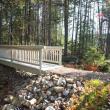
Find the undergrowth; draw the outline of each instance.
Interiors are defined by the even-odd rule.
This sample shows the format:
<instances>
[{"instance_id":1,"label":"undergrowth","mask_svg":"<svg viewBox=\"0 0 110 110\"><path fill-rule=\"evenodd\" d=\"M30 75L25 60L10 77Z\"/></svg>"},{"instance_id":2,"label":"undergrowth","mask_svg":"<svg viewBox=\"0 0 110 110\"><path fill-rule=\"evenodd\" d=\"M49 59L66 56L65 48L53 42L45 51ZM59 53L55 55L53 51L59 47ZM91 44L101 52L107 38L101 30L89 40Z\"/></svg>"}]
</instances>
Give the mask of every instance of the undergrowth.
<instances>
[{"instance_id":1,"label":"undergrowth","mask_svg":"<svg viewBox=\"0 0 110 110\"><path fill-rule=\"evenodd\" d=\"M84 84L84 90L79 94L81 95L73 94L70 100L71 103L69 107L68 106L66 110L105 110L109 109L105 107L110 106L109 104L108 106L108 100L110 100L109 98L110 90L110 83L106 83L100 80L89 80L91 81L86 81Z\"/></svg>"}]
</instances>

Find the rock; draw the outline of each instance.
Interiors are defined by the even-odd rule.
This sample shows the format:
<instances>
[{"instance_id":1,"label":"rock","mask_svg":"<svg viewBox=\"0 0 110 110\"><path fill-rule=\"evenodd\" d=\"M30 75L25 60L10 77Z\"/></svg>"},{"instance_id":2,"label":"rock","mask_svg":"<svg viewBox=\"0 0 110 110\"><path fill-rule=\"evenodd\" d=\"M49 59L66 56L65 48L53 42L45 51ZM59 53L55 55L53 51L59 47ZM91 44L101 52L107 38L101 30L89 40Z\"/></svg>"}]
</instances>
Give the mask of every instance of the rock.
<instances>
[{"instance_id":1,"label":"rock","mask_svg":"<svg viewBox=\"0 0 110 110\"><path fill-rule=\"evenodd\" d=\"M66 78L67 83L73 84L74 83L74 79L70 78Z\"/></svg>"},{"instance_id":2,"label":"rock","mask_svg":"<svg viewBox=\"0 0 110 110\"><path fill-rule=\"evenodd\" d=\"M29 91L32 91L32 85L28 85L27 87L26 85L26 89Z\"/></svg>"},{"instance_id":3,"label":"rock","mask_svg":"<svg viewBox=\"0 0 110 110\"><path fill-rule=\"evenodd\" d=\"M57 85L58 80L53 80L53 84L56 85Z\"/></svg>"},{"instance_id":4,"label":"rock","mask_svg":"<svg viewBox=\"0 0 110 110\"><path fill-rule=\"evenodd\" d=\"M18 95L19 100L24 100L26 98L22 95Z\"/></svg>"},{"instance_id":5,"label":"rock","mask_svg":"<svg viewBox=\"0 0 110 110\"><path fill-rule=\"evenodd\" d=\"M56 109L52 106L48 106L45 110L54 110Z\"/></svg>"},{"instance_id":6,"label":"rock","mask_svg":"<svg viewBox=\"0 0 110 110\"><path fill-rule=\"evenodd\" d=\"M28 83L26 82L22 83L24 82L18 82L23 84L19 84L22 85L22 88L27 88L28 90L28 87L32 86L30 85L27 86Z\"/></svg>"},{"instance_id":7,"label":"rock","mask_svg":"<svg viewBox=\"0 0 110 110\"><path fill-rule=\"evenodd\" d=\"M14 85L16 86L15 91L19 91L21 88L21 86Z\"/></svg>"},{"instance_id":8,"label":"rock","mask_svg":"<svg viewBox=\"0 0 110 110\"><path fill-rule=\"evenodd\" d=\"M42 95L38 100L37 103L38 104L40 104L43 99Z\"/></svg>"},{"instance_id":9,"label":"rock","mask_svg":"<svg viewBox=\"0 0 110 110\"><path fill-rule=\"evenodd\" d=\"M110 105L110 102L108 102L108 105Z\"/></svg>"},{"instance_id":10,"label":"rock","mask_svg":"<svg viewBox=\"0 0 110 110\"><path fill-rule=\"evenodd\" d=\"M34 93L36 93L38 89L36 86L32 88Z\"/></svg>"},{"instance_id":11,"label":"rock","mask_svg":"<svg viewBox=\"0 0 110 110\"><path fill-rule=\"evenodd\" d=\"M81 86L76 89L79 91L83 91L83 86L82 88Z\"/></svg>"},{"instance_id":12,"label":"rock","mask_svg":"<svg viewBox=\"0 0 110 110\"><path fill-rule=\"evenodd\" d=\"M76 90L77 86L76 84L75 84L73 84L73 88L75 88Z\"/></svg>"},{"instance_id":13,"label":"rock","mask_svg":"<svg viewBox=\"0 0 110 110\"><path fill-rule=\"evenodd\" d=\"M35 83L37 86L39 84L41 80L39 79L40 80L36 80Z\"/></svg>"},{"instance_id":14,"label":"rock","mask_svg":"<svg viewBox=\"0 0 110 110\"><path fill-rule=\"evenodd\" d=\"M6 103L11 103L11 100L7 97L2 100Z\"/></svg>"},{"instance_id":15,"label":"rock","mask_svg":"<svg viewBox=\"0 0 110 110\"><path fill-rule=\"evenodd\" d=\"M28 100L31 100L33 97L33 95L30 91L25 98Z\"/></svg>"},{"instance_id":16,"label":"rock","mask_svg":"<svg viewBox=\"0 0 110 110\"><path fill-rule=\"evenodd\" d=\"M53 90L58 93L61 92L65 91L64 90L64 87L60 86L55 86L57 87L53 87Z\"/></svg>"},{"instance_id":17,"label":"rock","mask_svg":"<svg viewBox=\"0 0 110 110\"><path fill-rule=\"evenodd\" d=\"M44 101L45 103L49 103L49 101L45 99Z\"/></svg>"},{"instance_id":18,"label":"rock","mask_svg":"<svg viewBox=\"0 0 110 110\"><path fill-rule=\"evenodd\" d=\"M59 108L62 102L60 101L62 100L59 100L55 101L55 108L56 110L60 110L60 108Z\"/></svg>"},{"instance_id":19,"label":"rock","mask_svg":"<svg viewBox=\"0 0 110 110\"><path fill-rule=\"evenodd\" d=\"M66 81L65 78L62 77L58 79L57 85L62 86L60 85L65 86L66 85Z\"/></svg>"},{"instance_id":20,"label":"rock","mask_svg":"<svg viewBox=\"0 0 110 110\"><path fill-rule=\"evenodd\" d=\"M71 90L70 91L71 96L72 94L77 93L78 90L74 88Z\"/></svg>"},{"instance_id":21,"label":"rock","mask_svg":"<svg viewBox=\"0 0 110 110\"><path fill-rule=\"evenodd\" d=\"M51 101L55 101L55 97L54 96L50 96L49 98Z\"/></svg>"},{"instance_id":22,"label":"rock","mask_svg":"<svg viewBox=\"0 0 110 110\"><path fill-rule=\"evenodd\" d=\"M44 102L42 105L42 110L46 110L45 109L48 105L48 104Z\"/></svg>"},{"instance_id":23,"label":"rock","mask_svg":"<svg viewBox=\"0 0 110 110\"><path fill-rule=\"evenodd\" d=\"M47 99L47 95L43 90L42 92L42 97L46 99Z\"/></svg>"},{"instance_id":24,"label":"rock","mask_svg":"<svg viewBox=\"0 0 110 110\"><path fill-rule=\"evenodd\" d=\"M58 93L58 97L61 97L62 95L62 93Z\"/></svg>"},{"instance_id":25,"label":"rock","mask_svg":"<svg viewBox=\"0 0 110 110\"><path fill-rule=\"evenodd\" d=\"M13 101L12 99L12 104L18 106L22 105L21 104L21 102L19 98L18 97L14 97Z\"/></svg>"},{"instance_id":26,"label":"rock","mask_svg":"<svg viewBox=\"0 0 110 110\"><path fill-rule=\"evenodd\" d=\"M42 88L43 91L47 91L49 87L47 86L49 85L43 85Z\"/></svg>"},{"instance_id":27,"label":"rock","mask_svg":"<svg viewBox=\"0 0 110 110\"><path fill-rule=\"evenodd\" d=\"M24 108L22 107L16 107L15 110L24 110Z\"/></svg>"},{"instance_id":28,"label":"rock","mask_svg":"<svg viewBox=\"0 0 110 110\"><path fill-rule=\"evenodd\" d=\"M50 80L51 78L50 74L49 76L48 74L45 78L46 80Z\"/></svg>"},{"instance_id":29,"label":"rock","mask_svg":"<svg viewBox=\"0 0 110 110\"><path fill-rule=\"evenodd\" d=\"M34 98L29 101L31 105L33 105L37 103L37 100Z\"/></svg>"},{"instance_id":30,"label":"rock","mask_svg":"<svg viewBox=\"0 0 110 110\"><path fill-rule=\"evenodd\" d=\"M42 110L43 104L41 103L37 105L35 110Z\"/></svg>"},{"instance_id":31,"label":"rock","mask_svg":"<svg viewBox=\"0 0 110 110\"><path fill-rule=\"evenodd\" d=\"M41 91L40 86L35 87L37 86L33 86L33 91L32 89L33 93L37 93Z\"/></svg>"},{"instance_id":32,"label":"rock","mask_svg":"<svg viewBox=\"0 0 110 110\"><path fill-rule=\"evenodd\" d=\"M55 79L59 79L59 76L55 74L56 75L52 75L52 78Z\"/></svg>"},{"instance_id":33,"label":"rock","mask_svg":"<svg viewBox=\"0 0 110 110\"><path fill-rule=\"evenodd\" d=\"M48 81L44 78L42 78L42 83L44 84L48 84Z\"/></svg>"},{"instance_id":34,"label":"rock","mask_svg":"<svg viewBox=\"0 0 110 110\"><path fill-rule=\"evenodd\" d=\"M46 93L47 97L48 96L52 94L51 91L48 90Z\"/></svg>"},{"instance_id":35,"label":"rock","mask_svg":"<svg viewBox=\"0 0 110 110\"><path fill-rule=\"evenodd\" d=\"M30 102L28 100L24 100L23 102L22 100L22 105L28 108L31 106Z\"/></svg>"},{"instance_id":36,"label":"rock","mask_svg":"<svg viewBox=\"0 0 110 110\"><path fill-rule=\"evenodd\" d=\"M10 104L7 104L3 106L2 110L15 110L17 108L15 106Z\"/></svg>"},{"instance_id":37,"label":"rock","mask_svg":"<svg viewBox=\"0 0 110 110\"><path fill-rule=\"evenodd\" d=\"M14 97L13 95L7 95L4 99L3 101L6 103L11 103L13 101Z\"/></svg>"},{"instance_id":38,"label":"rock","mask_svg":"<svg viewBox=\"0 0 110 110\"><path fill-rule=\"evenodd\" d=\"M68 88L66 91L66 88L63 92L64 97L65 96L68 96L70 90Z\"/></svg>"},{"instance_id":39,"label":"rock","mask_svg":"<svg viewBox=\"0 0 110 110\"><path fill-rule=\"evenodd\" d=\"M76 82L77 86L82 86L81 82L79 81Z\"/></svg>"},{"instance_id":40,"label":"rock","mask_svg":"<svg viewBox=\"0 0 110 110\"><path fill-rule=\"evenodd\" d=\"M73 84L67 84L67 88L72 89L73 88Z\"/></svg>"},{"instance_id":41,"label":"rock","mask_svg":"<svg viewBox=\"0 0 110 110\"><path fill-rule=\"evenodd\" d=\"M50 87L53 87L54 85L55 84L51 81L49 81L47 85Z\"/></svg>"},{"instance_id":42,"label":"rock","mask_svg":"<svg viewBox=\"0 0 110 110\"><path fill-rule=\"evenodd\" d=\"M18 94L23 96L23 97L27 95L27 90L21 90L17 92L19 93Z\"/></svg>"},{"instance_id":43,"label":"rock","mask_svg":"<svg viewBox=\"0 0 110 110\"><path fill-rule=\"evenodd\" d=\"M56 97L56 101L61 100L59 101L64 101L62 97L58 97L57 99Z\"/></svg>"},{"instance_id":44,"label":"rock","mask_svg":"<svg viewBox=\"0 0 110 110\"><path fill-rule=\"evenodd\" d=\"M35 82L35 80L31 80L30 84L31 83L32 86Z\"/></svg>"}]
</instances>

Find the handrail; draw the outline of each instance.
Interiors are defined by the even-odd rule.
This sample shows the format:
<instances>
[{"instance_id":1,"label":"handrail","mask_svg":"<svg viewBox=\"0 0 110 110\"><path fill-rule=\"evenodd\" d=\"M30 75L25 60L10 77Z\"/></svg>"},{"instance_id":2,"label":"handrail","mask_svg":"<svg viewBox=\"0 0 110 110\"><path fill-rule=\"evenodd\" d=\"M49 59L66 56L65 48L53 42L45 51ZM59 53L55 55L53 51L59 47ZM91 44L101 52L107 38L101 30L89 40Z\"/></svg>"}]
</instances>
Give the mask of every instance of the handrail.
<instances>
[{"instance_id":1,"label":"handrail","mask_svg":"<svg viewBox=\"0 0 110 110\"><path fill-rule=\"evenodd\" d=\"M40 66L41 69L42 63L42 62L55 63L59 64L60 66L62 63L62 47L54 46L47 46L37 45L33 46L29 45L0 45L0 58L10 59L12 61L10 62L17 61L27 63L29 63Z\"/></svg>"},{"instance_id":2,"label":"handrail","mask_svg":"<svg viewBox=\"0 0 110 110\"><path fill-rule=\"evenodd\" d=\"M62 50L63 48L62 47L54 46L44 46L43 53L43 61L47 62L56 63L60 65L62 64Z\"/></svg>"},{"instance_id":3,"label":"handrail","mask_svg":"<svg viewBox=\"0 0 110 110\"><path fill-rule=\"evenodd\" d=\"M42 54L41 56L42 52L43 46L30 46L24 45L26 46L18 45L20 46L16 45L8 45L10 46L6 45L0 45L0 58L10 59L8 60L12 61L10 62L17 61L25 63L29 63L31 64L40 66L40 70L41 69L42 63L42 57L41 59Z\"/></svg>"},{"instance_id":4,"label":"handrail","mask_svg":"<svg viewBox=\"0 0 110 110\"><path fill-rule=\"evenodd\" d=\"M0 45L0 48L5 48L18 49L24 49L28 50L32 49L33 50L37 49L41 49L45 47L41 45L32 46L28 45Z\"/></svg>"}]
</instances>

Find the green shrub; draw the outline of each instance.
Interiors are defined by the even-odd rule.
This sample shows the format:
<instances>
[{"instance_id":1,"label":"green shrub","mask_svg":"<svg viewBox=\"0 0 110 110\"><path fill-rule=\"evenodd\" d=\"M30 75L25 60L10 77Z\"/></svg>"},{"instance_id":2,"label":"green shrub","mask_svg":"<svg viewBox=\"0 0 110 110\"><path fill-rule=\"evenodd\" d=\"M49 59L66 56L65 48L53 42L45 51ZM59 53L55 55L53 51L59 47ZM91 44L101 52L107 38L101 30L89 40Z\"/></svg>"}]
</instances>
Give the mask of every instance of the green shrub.
<instances>
[{"instance_id":1,"label":"green shrub","mask_svg":"<svg viewBox=\"0 0 110 110\"><path fill-rule=\"evenodd\" d=\"M107 64L102 64L104 65L100 65L98 68L99 71L104 72L109 72L109 65Z\"/></svg>"},{"instance_id":2,"label":"green shrub","mask_svg":"<svg viewBox=\"0 0 110 110\"><path fill-rule=\"evenodd\" d=\"M97 49L93 47L92 47L88 49L87 50L84 54L83 59L84 59L84 63L92 65L98 65L96 66L103 65L105 62L105 58L104 54L100 53L102 52L97 51Z\"/></svg>"},{"instance_id":3,"label":"green shrub","mask_svg":"<svg viewBox=\"0 0 110 110\"><path fill-rule=\"evenodd\" d=\"M69 107L65 110L107 110L108 106L104 106L107 105L108 101L108 96L110 93L110 89L109 91L110 85L109 83L102 82L104 81L98 80L97 79L95 80L85 81L84 86L84 90L80 93L78 97L74 95L71 98L71 102L72 102L70 106L71 107ZM103 108L105 109L102 109Z\"/></svg>"},{"instance_id":4,"label":"green shrub","mask_svg":"<svg viewBox=\"0 0 110 110\"><path fill-rule=\"evenodd\" d=\"M63 56L62 60L63 60L64 63L67 63L72 62L76 64L80 61L79 60L77 57L73 56Z\"/></svg>"}]
</instances>

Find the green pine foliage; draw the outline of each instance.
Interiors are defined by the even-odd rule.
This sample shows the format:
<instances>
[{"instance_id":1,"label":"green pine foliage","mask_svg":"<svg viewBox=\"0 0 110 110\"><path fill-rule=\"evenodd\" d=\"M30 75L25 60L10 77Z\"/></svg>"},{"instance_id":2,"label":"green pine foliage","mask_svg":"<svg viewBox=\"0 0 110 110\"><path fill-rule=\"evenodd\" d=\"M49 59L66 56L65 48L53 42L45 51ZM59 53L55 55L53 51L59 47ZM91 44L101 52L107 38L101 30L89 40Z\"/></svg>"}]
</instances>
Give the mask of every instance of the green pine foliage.
<instances>
[{"instance_id":1,"label":"green pine foliage","mask_svg":"<svg viewBox=\"0 0 110 110\"><path fill-rule=\"evenodd\" d=\"M86 52L85 52L83 57L84 61L84 63L92 65L100 66L105 64L105 58L104 54L99 51L98 51L96 47L91 47L89 48L88 48Z\"/></svg>"}]
</instances>

